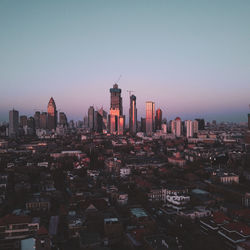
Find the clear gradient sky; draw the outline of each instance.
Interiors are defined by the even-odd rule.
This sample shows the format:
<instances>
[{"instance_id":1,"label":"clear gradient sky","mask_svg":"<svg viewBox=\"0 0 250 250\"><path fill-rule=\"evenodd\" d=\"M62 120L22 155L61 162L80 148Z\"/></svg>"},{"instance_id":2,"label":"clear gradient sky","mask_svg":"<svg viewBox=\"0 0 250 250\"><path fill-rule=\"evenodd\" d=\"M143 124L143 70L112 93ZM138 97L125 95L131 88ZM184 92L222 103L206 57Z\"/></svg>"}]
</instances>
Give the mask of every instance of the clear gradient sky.
<instances>
[{"instance_id":1,"label":"clear gradient sky","mask_svg":"<svg viewBox=\"0 0 250 250\"><path fill-rule=\"evenodd\" d=\"M182 119L192 119L198 117L228 121L246 121L250 99L250 0L102 0L44 0L40 1L0 0L0 121L8 120L8 111L14 107L22 114L33 115L34 110L46 110L49 99L53 95L58 109L65 112L70 119L82 119L90 105L103 106L108 111L110 99L109 89L117 78L123 74L118 86L122 88L123 104L127 115L129 98L126 90L135 90L139 117L145 115L145 101L150 100L156 102L156 108L162 108L164 117L172 119L179 115Z\"/></svg>"}]
</instances>

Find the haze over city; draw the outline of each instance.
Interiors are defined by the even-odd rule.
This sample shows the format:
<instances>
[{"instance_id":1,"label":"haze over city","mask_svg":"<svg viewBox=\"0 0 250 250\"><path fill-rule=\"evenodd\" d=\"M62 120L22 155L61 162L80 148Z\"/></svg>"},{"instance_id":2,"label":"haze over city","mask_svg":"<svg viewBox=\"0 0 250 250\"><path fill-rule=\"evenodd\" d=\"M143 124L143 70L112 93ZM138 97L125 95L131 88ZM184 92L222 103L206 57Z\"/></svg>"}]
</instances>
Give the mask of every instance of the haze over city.
<instances>
[{"instance_id":1,"label":"haze over city","mask_svg":"<svg viewBox=\"0 0 250 250\"><path fill-rule=\"evenodd\" d=\"M35 110L46 110L48 99L53 96L59 109L63 110L70 119L81 119L86 115L89 106L109 108L109 89L121 74L119 86L122 90L123 103L126 116L128 115L129 97L127 90L134 90L137 97L138 117L145 116L145 102L150 99L163 110L163 117L170 119L180 116L184 119L192 119L202 117L208 120L246 122L248 109L250 88L250 42L249 26L250 22L250 1L220 1L63 1L0 1L0 45L0 121L8 121L8 111L14 107L22 114L33 115Z\"/></svg>"}]
</instances>

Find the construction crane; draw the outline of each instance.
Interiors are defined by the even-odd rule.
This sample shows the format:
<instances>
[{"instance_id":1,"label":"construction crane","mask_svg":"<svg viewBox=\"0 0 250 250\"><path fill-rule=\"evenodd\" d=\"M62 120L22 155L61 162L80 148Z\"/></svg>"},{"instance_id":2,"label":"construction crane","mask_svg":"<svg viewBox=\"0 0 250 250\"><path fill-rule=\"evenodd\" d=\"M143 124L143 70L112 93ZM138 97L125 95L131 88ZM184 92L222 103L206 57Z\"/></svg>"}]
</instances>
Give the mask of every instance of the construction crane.
<instances>
[{"instance_id":1,"label":"construction crane","mask_svg":"<svg viewBox=\"0 0 250 250\"><path fill-rule=\"evenodd\" d=\"M115 84L119 84L118 83L120 80L122 76L121 74L117 80L116 82L115 80Z\"/></svg>"},{"instance_id":2,"label":"construction crane","mask_svg":"<svg viewBox=\"0 0 250 250\"><path fill-rule=\"evenodd\" d=\"M131 96L131 93L136 91L131 90L128 90L126 91L130 94L128 95Z\"/></svg>"}]
</instances>

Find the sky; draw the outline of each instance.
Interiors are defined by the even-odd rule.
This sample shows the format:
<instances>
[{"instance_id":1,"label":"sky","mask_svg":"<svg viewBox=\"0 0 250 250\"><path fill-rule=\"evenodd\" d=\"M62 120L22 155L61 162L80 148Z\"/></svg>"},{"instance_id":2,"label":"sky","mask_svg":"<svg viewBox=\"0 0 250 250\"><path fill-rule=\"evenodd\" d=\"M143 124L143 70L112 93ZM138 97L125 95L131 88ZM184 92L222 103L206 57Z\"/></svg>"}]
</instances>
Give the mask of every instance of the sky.
<instances>
[{"instance_id":1,"label":"sky","mask_svg":"<svg viewBox=\"0 0 250 250\"><path fill-rule=\"evenodd\" d=\"M14 107L20 114L33 115L35 110L45 111L50 97L54 97L58 110L65 112L69 119L79 120L85 116L90 105L109 111L110 101L109 90L122 74L118 84L122 91L123 103L125 114L128 115L129 101L129 94L126 90L133 90L137 98L138 119L145 114L145 101L154 101L157 108L162 108L164 117L169 120L179 116L183 119L193 119L201 116L207 120L242 122L247 121L248 106L250 101L250 0L105 0L45 0L41 1L27 0L0 0L0 121L8 121L8 111Z\"/></svg>"}]
</instances>

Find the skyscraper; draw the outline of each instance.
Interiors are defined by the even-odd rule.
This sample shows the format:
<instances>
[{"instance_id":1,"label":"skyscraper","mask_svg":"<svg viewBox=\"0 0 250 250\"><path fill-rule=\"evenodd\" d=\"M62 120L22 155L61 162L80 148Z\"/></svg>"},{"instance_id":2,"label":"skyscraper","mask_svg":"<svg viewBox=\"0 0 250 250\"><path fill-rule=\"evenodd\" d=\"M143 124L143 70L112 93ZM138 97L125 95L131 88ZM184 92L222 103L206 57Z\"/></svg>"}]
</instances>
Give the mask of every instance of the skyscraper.
<instances>
[{"instance_id":1,"label":"skyscraper","mask_svg":"<svg viewBox=\"0 0 250 250\"><path fill-rule=\"evenodd\" d=\"M29 129L31 135L35 134L35 121L34 117L30 116L32 117L29 117L27 121L27 125Z\"/></svg>"},{"instance_id":2,"label":"skyscraper","mask_svg":"<svg viewBox=\"0 0 250 250\"><path fill-rule=\"evenodd\" d=\"M185 122L186 134L187 139L188 138L193 137L193 124L194 126L193 121L189 120L186 120Z\"/></svg>"},{"instance_id":3,"label":"skyscraper","mask_svg":"<svg viewBox=\"0 0 250 250\"><path fill-rule=\"evenodd\" d=\"M19 112L13 109L14 110L9 111L9 135L10 137L15 136L18 134L18 130L19 116Z\"/></svg>"},{"instance_id":4,"label":"skyscraper","mask_svg":"<svg viewBox=\"0 0 250 250\"><path fill-rule=\"evenodd\" d=\"M162 120L162 110L161 109L157 109L156 112L155 124L156 130L161 130Z\"/></svg>"},{"instance_id":5,"label":"skyscraper","mask_svg":"<svg viewBox=\"0 0 250 250\"><path fill-rule=\"evenodd\" d=\"M66 127L68 125L67 121L67 117L65 113L64 112L60 112L59 115L59 124L63 126L64 127Z\"/></svg>"},{"instance_id":6,"label":"skyscraper","mask_svg":"<svg viewBox=\"0 0 250 250\"><path fill-rule=\"evenodd\" d=\"M194 120L198 121L198 129L200 130L204 130L205 128L205 120L204 119L200 119L200 117L198 120L198 118Z\"/></svg>"},{"instance_id":7,"label":"skyscraper","mask_svg":"<svg viewBox=\"0 0 250 250\"><path fill-rule=\"evenodd\" d=\"M102 124L103 122L102 129L103 129L107 130L108 126L108 116L107 112L103 109L103 107L100 109L99 109L98 113L101 115L102 119Z\"/></svg>"},{"instance_id":8,"label":"skyscraper","mask_svg":"<svg viewBox=\"0 0 250 250\"><path fill-rule=\"evenodd\" d=\"M199 124L197 120L194 120L193 123L193 131L194 135L198 136L197 135L199 130Z\"/></svg>"},{"instance_id":9,"label":"skyscraper","mask_svg":"<svg viewBox=\"0 0 250 250\"><path fill-rule=\"evenodd\" d=\"M130 101L129 118L129 128L130 134L136 134L137 130L137 114L136 101L136 97L133 95L131 95L130 97Z\"/></svg>"},{"instance_id":10,"label":"skyscraper","mask_svg":"<svg viewBox=\"0 0 250 250\"><path fill-rule=\"evenodd\" d=\"M90 106L88 110L88 126L91 131L95 130L94 129L94 121L95 123L94 119L95 115L95 111L93 106Z\"/></svg>"},{"instance_id":11,"label":"skyscraper","mask_svg":"<svg viewBox=\"0 0 250 250\"><path fill-rule=\"evenodd\" d=\"M40 112L38 111L36 111L34 116L35 122L35 128L38 129L40 128Z\"/></svg>"},{"instance_id":12,"label":"skyscraper","mask_svg":"<svg viewBox=\"0 0 250 250\"><path fill-rule=\"evenodd\" d=\"M23 115L21 116L20 117L20 126L22 127L27 126L27 122L28 120L27 116Z\"/></svg>"},{"instance_id":13,"label":"skyscraper","mask_svg":"<svg viewBox=\"0 0 250 250\"><path fill-rule=\"evenodd\" d=\"M111 101L110 106L109 125L109 130L111 134L118 134L120 135L124 133L125 123L125 116L123 116L122 100L121 93L121 89L119 89L117 84L114 84L112 89L111 87L110 89Z\"/></svg>"},{"instance_id":14,"label":"skyscraper","mask_svg":"<svg viewBox=\"0 0 250 250\"><path fill-rule=\"evenodd\" d=\"M176 137L180 137L182 134L182 123L180 117L177 117L175 120L171 121L171 129L172 135L173 133Z\"/></svg>"},{"instance_id":15,"label":"skyscraper","mask_svg":"<svg viewBox=\"0 0 250 250\"><path fill-rule=\"evenodd\" d=\"M148 136L152 136L152 134L155 128L155 103L150 101L147 101L146 104L146 135Z\"/></svg>"},{"instance_id":16,"label":"skyscraper","mask_svg":"<svg viewBox=\"0 0 250 250\"><path fill-rule=\"evenodd\" d=\"M53 98L51 97L49 101L47 109L48 115L48 129L51 130L56 129L57 123L57 112L55 102Z\"/></svg>"},{"instance_id":17,"label":"skyscraper","mask_svg":"<svg viewBox=\"0 0 250 250\"><path fill-rule=\"evenodd\" d=\"M43 129L47 129L48 127L48 119L47 112L42 112L40 115L40 120L39 118L40 122L40 128Z\"/></svg>"}]
</instances>

